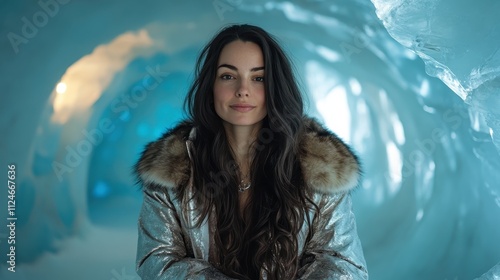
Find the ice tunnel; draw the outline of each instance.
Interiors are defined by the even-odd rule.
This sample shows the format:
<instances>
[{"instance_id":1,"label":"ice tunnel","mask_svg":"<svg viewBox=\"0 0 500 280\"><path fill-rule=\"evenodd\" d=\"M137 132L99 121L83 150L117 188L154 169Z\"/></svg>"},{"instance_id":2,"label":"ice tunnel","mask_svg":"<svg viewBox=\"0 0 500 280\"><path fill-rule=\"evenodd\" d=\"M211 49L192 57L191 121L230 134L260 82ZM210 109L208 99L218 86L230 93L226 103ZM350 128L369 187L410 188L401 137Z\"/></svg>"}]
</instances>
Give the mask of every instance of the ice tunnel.
<instances>
[{"instance_id":1,"label":"ice tunnel","mask_svg":"<svg viewBox=\"0 0 500 280\"><path fill-rule=\"evenodd\" d=\"M277 37L293 60L302 89L307 98L307 110L354 147L362 160L364 171L363 183L353 195L358 227L371 279L500 279L500 25L498 21L500 2L492 0L419 0L259 1L236 0L190 1L127 1L26 0L2 2L0 12L2 21L1 58L1 159L4 181L0 197L0 279L128 279L139 279L134 269L137 237L136 224L142 197L129 171L146 143L154 139L183 116L182 101L191 80L196 56L202 46L220 28L231 23L247 23L259 25Z\"/></svg>"}]
</instances>

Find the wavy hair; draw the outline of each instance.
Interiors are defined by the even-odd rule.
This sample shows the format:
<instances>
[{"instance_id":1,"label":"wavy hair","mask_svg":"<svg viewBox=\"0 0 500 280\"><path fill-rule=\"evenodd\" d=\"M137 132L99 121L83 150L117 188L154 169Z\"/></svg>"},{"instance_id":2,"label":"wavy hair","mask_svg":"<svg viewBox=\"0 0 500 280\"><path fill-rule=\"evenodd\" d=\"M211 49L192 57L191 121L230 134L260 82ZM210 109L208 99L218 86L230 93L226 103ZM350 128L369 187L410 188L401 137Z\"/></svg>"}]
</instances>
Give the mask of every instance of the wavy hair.
<instances>
[{"instance_id":1,"label":"wavy hair","mask_svg":"<svg viewBox=\"0 0 500 280\"><path fill-rule=\"evenodd\" d=\"M178 197L185 202L195 198L199 213L198 226L210 215L214 215L217 222L215 238L219 269L227 275L242 279L260 279L261 269L265 270L269 279L283 279L289 277L295 277L299 268L297 236L305 220L311 225L307 211L317 207L308 196L298 156L300 135L304 132L303 115L303 99L294 77L291 65L287 56L274 38L260 27L245 24L228 26L217 33L202 50L197 60L194 81L188 92L184 105L189 118L196 129L196 136L191 147L193 155L193 177L194 197L184 198L185 188L179 188ZM249 201L243 217L239 216L238 171L221 119L215 112L213 91L219 57L224 46L236 40L255 43L260 47L264 60L264 82L267 113L257 138L251 146L254 150L250 176L252 185ZM309 231L308 238L313 234Z\"/></svg>"}]
</instances>

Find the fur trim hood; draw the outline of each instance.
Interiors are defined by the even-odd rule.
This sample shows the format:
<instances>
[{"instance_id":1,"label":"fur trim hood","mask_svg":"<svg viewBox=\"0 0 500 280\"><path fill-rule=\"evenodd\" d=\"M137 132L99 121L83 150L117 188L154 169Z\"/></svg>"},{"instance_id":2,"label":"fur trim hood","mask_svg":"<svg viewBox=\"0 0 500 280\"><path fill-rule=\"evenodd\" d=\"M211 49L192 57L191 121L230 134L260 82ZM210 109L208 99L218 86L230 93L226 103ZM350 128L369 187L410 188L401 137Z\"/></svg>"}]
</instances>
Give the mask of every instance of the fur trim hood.
<instances>
[{"instance_id":1,"label":"fur trim hood","mask_svg":"<svg viewBox=\"0 0 500 280\"><path fill-rule=\"evenodd\" d=\"M359 162L357 157L346 144L333 133L329 131L313 119L305 118L305 132L300 141L300 150L299 155L304 179L309 186L322 193L335 193L350 190L359 184L361 171ZM191 173L190 168L190 158L187 147L189 140L193 138L195 133L191 123L183 122L165 133L158 140L148 143L134 167L135 174L139 183L143 185L154 184L169 188L174 188L180 184L187 182Z\"/></svg>"}]
</instances>

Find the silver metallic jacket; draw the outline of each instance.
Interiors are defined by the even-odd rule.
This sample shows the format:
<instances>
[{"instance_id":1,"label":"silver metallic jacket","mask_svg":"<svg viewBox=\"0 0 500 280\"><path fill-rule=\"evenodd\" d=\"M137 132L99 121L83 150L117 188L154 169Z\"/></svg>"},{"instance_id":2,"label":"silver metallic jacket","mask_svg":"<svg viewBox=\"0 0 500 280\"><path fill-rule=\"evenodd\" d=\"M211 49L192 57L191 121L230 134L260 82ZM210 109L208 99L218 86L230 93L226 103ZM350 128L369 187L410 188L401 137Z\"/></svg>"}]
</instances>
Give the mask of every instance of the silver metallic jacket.
<instances>
[{"instance_id":1,"label":"silver metallic jacket","mask_svg":"<svg viewBox=\"0 0 500 280\"><path fill-rule=\"evenodd\" d=\"M214 248L215 216L211 215L200 227L194 227L196 213L186 210L183 202L176 200L175 188L181 184L188 182L187 197L192 197L191 171L190 167L192 155L188 151L196 132L189 123L183 123L164 134L161 138L147 145L135 167L139 183L143 185L144 199L138 223L137 271L142 279L232 279L219 271ZM369 279L360 241L357 234L355 217L352 211L351 199L349 191L359 184L360 170L357 158L339 138L325 129L313 119L306 119L306 133L302 136L299 156L305 181L314 189L312 199L320 207L320 215L314 224L314 235L306 245L305 240L309 229L306 221L303 225L299 237L300 268L298 274L298 279ZM191 200L189 209L196 208ZM309 217L313 218L314 213L310 212ZM262 278L267 278L263 272Z\"/></svg>"}]
</instances>

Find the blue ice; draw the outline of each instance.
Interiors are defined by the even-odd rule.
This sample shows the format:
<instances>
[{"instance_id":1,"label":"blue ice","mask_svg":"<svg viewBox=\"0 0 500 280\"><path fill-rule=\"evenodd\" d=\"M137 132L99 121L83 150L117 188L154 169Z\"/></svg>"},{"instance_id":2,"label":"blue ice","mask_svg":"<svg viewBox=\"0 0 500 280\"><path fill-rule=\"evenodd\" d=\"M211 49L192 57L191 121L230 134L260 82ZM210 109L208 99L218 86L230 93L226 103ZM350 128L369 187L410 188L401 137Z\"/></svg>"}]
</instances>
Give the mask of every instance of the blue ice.
<instances>
[{"instance_id":1,"label":"blue ice","mask_svg":"<svg viewBox=\"0 0 500 280\"><path fill-rule=\"evenodd\" d=\"M183 116L181 104L192 77L196 55L204 43L222 26L232 23L247 23L259 25L277 36L294 61L302 89L307 96L309 114L318 118L355 148L364 163L364 180L354 195L355 213L371 279L500 279L500 26L498 22L500 2L492 0L465 1L439 0L248 1L244 0L186 1L117 1L24 0L2 2L0 12L2 20L1 69L1 159L6 183L8 165L15 165L16 175L15 273L9 272L10 230L0 224L0 279L139 279L134 271L136 246L136 222L142 198L129 171L145 144L154 139ZM7 186L0 193L0 223L7 223Z\"/></svg>"}]
</instances>

